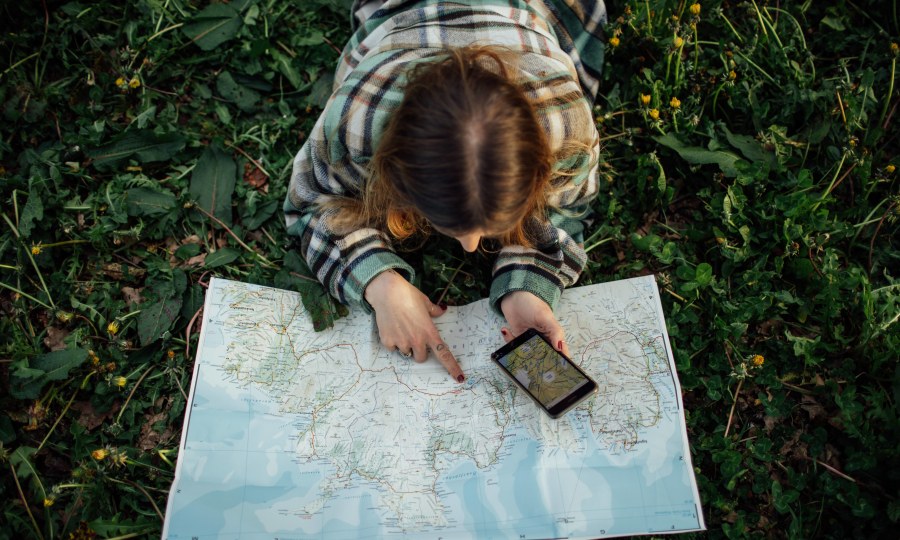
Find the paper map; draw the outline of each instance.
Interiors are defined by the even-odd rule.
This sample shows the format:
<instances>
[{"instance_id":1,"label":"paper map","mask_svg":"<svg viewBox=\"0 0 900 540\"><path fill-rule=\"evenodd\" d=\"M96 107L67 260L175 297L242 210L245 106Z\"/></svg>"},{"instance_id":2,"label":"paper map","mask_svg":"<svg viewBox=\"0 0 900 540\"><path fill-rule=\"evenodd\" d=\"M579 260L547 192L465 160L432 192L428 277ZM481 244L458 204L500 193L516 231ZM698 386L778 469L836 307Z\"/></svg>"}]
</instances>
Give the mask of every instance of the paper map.
<instances>
[{"instance_id":1,"label":"paper map","mask_svg":"<svg viewBox=\"0 0 900 540\"><path fill-rule=\"evenodd\" d=\"M175 476L167 507L163 538L169 540L223 538L275 539L314 538L507 538L511 539L584 538L697 531L705 528L688 447L680 391L655 280L650 276L565 290L556 313L566 332L573 360L598 383L600 392L557 420L550 419L490 361L489 354L504 344L499 330L504 323L484 301L450 309L434 321L468 376L464 384L455 383L436 359L419 364L382 348L372 316L356 310L326 331L316 333L297 293L215 278L210 282Z\"/></svg>"}]
</instances>

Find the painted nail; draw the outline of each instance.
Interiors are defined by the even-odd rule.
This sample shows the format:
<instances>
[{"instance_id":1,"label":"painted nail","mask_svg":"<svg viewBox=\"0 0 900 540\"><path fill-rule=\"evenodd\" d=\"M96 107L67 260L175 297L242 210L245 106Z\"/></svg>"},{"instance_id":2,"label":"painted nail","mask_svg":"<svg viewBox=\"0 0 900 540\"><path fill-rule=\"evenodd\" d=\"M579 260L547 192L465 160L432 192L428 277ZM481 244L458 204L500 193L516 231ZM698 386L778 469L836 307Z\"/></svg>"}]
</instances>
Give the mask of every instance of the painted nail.
<instances>
[{"instance_id":1,"label":"painted nail","mask_svg":"<svg viewBox=\"0 0 900 540\"><path fill-rule=\"evenodd\" d=\"M457 382L462 383L465 381L465 376L462 374L461 374L456 377Z\"/></svg>"},{"instance_id":2,"label":"painted nail","mask_svg":"<svg viewBox=\"0 0 900 540\"><path fill-rule=\"evenodd\" d=\"M437 305L444 311L446 311L448 306L447 305L445 302L441 302Z\"/></svg>"},{"instance_id":3,"label":"painted nail","mask_svg":"<svg viewBox=\"0 0 900 540\"><path fill-rule=\"evenodd\" d=\"M557 345L557 349L562 350L564 342L561 340L559 340Z\"/></svg>"},{"instance_id":4,"label":"painted nail","mask_svg":"<svg viewBox=\"0 0 900 540\"><path fill-rule=\"evenodd\" d=\"M505 329L501 329L501 333L503 336L507 336L508 334L507 330L504 328Z\"/></svg>"}]
</instances>

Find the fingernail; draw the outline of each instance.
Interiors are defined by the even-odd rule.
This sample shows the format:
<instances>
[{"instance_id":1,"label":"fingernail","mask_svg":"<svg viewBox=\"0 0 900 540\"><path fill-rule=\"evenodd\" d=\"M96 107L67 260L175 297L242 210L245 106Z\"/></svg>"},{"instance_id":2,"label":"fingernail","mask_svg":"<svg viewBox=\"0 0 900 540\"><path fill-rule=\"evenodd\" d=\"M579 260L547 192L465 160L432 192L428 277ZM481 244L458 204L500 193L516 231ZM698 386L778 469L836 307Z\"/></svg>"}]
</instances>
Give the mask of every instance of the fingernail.
<instances>
[{"instance_id":1,"label":"fingernail","mask_svg":"<svg viewBox=\"0 0 900 540\"><path fill-rule=\"evenodd\" d=\"M459 374L456 379L458 383L462 383L465 381L465 377L463 374Z\"/></svg>"},{"instance_id":2,"label":"fingernail","mask_svg":"<svg viewBox=\"0 0 900 540\"><path fill-rule=\"evenodd\" d=\"M559 340L557 345L557 349L562 350L564 342L561 340Z\"/></svg>"},{"instance_id":3,"label":"fingernail","mask_svg":"<svg viewBox=\"0 0 900 540\"><path fill-rule=\"evenodd\" d=\"M446 303L445 302L441 302L437 305L444 311L446 311L447 307L448 307Z\"/></svg>"},{"instance_id":4,"label":"fingernail","mask_svg":"<svg viewBox=\"0 0 900 540\"><path fill-rule=\"evenodd\" d=\"M508 334L507 330L504 327L502 330L501 328L501 333L503 336L507 336Z\"/></svg>"}]
</instances>

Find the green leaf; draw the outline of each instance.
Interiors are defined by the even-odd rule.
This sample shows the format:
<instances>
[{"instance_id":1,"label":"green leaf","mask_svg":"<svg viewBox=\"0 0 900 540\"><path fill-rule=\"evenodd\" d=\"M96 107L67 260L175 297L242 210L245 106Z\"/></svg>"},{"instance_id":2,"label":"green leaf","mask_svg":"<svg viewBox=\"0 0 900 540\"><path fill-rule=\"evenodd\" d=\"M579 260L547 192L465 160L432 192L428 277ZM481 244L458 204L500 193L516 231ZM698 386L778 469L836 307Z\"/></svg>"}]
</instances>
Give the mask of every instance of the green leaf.
<instances>
[{"instance_id":1,"label":"green leaf","mask_svg":"<svg viewBox=\"0 0 900 540\"><path fill-rule=\"evenodd\" d=\"M66 378L70 370L81 365L88 356L87 350L75 347L65 349L45 354L37 358L31 365L32 368L41 370L45 372L44 376L48 381L62 380Z\"/></svg>"},{"instance_id":2,"label":"green leaf","mask_svg":"<svg viewBox=\"0 0 900 540\"><path fill-rule=\"evenodd\" d=\"M695 274L695 280L700 286L704 286L709 284L712 280L712 268L710 264L704 262L699 264L696 269Z\"/></svg>"},{"instance_id":3,"label":"green leaf","mask_svg":"<svg viewBox=\"0 0 900 540\"><path fill-rule=\"evenodd\" d=\"M188 287L183 295L183 302L181 310L181 316L184 321L190 321L197 311L203 306L205 298L204 289L198 285L194 284Z\"/></svg>"},{"instance_id":4,"label":"green leaf","mask_svg":"<svg viewBox=\"0 0 900 540\"><path fill-rule=\"evenodd\" d=\"M70 370L81 365L87 357L87 351L77 347L71 347L66 349L47 353L28 362L16 363L12 368L10 394L18 399L36 399L46 384L51 381L66 379Z\"/></svg>"},{"instance_id":5,"label":"green leaf","mask_svg":"<svg viewBox=\"0 0 900 540\"><path fill-rule=\"evenodd\" d=\"M166 190L162 190L158 191L150 188L136 188L125 191L128 215L133 216L158 216L165 215L175 208L177 200L174 194Z\"/></svg>"},{"instance_id":6,"label":"green leaf","mask_svg":"<svg viewBox=\"0 0 900 540\"><path fill-rule=\"evenodd\" d=\"M777 160L774 152L766 151L762 144L753 137L748 135L733 134L726 126L721 126L730 145L740 151L746 158L752 162L760 162L765 163L770 167L777 165Z\"/></svg>"},{"instance_id":7,"label":"green leaf","mask_svg":"<svg viewBox=\"0 0 900 540\"><path fill-rule=\"evenodd\" d=\"M337 303L326 290L312 275L303 259L294 251L288 251L284 257L282 270L275 277L274 283L276 287L297 291L301 296L301 301L311 318L315 331L321 331L334 325L334 321L348 313L347 307Z\"/></svg>"},{"instance_id":8,"label":"green leaf","mask_svg":"<svg viewBox=\"0 0 900 540\"><path fill-rule=\"evenodd\" d=\"M147 306L142 304L142 310L138 317L137 328L140 341L142 346L146 346L160 338L163 334L169 330L174 322L177 318L182 304L182 299L180 296L164 298Z\"/></svg>"},{"instance_id":9,"label":"green leaf","mask_svg":"<svg viewBox=\"0 0 900 540\"><path fill-rule=\"evenodd\" d=\"M261 94L255 90L247 86L236 81L230 72L224 70L218 77L216 81L216 88L219 94L225 99L234 103L243 111L248 111L253 109L261 100Z\"/></svg>"},{"instance_id":10,"label":"green leaf","mask_svg":"<svg viewBox=\"0 0 900 540\"><path fill-rule=\"evenodd\" d=\"M142 163L165 161L170 159L185 146L185 138L180 134L174 132L163 135L157 135L153 131L137 129L124 133L105 145L88 151L87 155L92 158L95 166L112 166L126 159L133 157Z\"/></svg>"},{"instance_id":11,"label":"green leaf","mask_svg":"<svg viewBox=\"0 0 900 540\"><path fill-rule=\"evenodd\" d=\"M280 206L281 202L277 199L272 199L258 205L255 210L251 215L242 215L242 222L246 230L252 231L257 229L270 218ZM245 211L250 209L245 207Z\"/></svg>"},{"instance_id":12,"label":"green leaf","mask_svg":"<svg viewBox=\"0 0 900 540\"><path fill-rule=\"evenodd\" d=\"M205 259L205 268L213 268L225 265L230 263L237 259L240 255L241 251L235 248L225 247L209 254Z\"/></svg>"},{"instance_id":13,"label":"green leaf","mask_svg":"<svg viewBox=\"0 0 900 540\"><path fill-rule=\"evenodd\" d=\"M9 459L10 463L16 471L16 476L23 481L32 477L38 478L38 474L32 462L32 458L38 450L32 447L19 447L10 454Z\"/></svg>"},{"instance_id":14,"label":"green leaf","mask_svg":"<svg viewBox=\"0 0 900 540\"><path fill-rule=\"evenodd\" d=\"M203 153L193 171L189 188L189 193L199 206L230 227L232 220L231 202L236 180L237 167L233 159L216 146L209 146Z\"/></svg>"},{"instance_id":15,"label":"green leaf","mask_svg":"<svg viewBox=\"0 0 900 540\"><path fill-rule=\"evenodd\" d=\"M305 85L302 77L288 56L273 48L272 53L280 73L285 76L294 88L299 90Z\"/></svg>"},{"instance_id":16,"label":"green leaf","mask_svg":"<svg viewBox=\"0 0 900 540\"><path fill-rule=\"evenodd\" d=\"M201 250L200 244L193 243L189 243L181 246L177 248L174 254L176 257L182 260L186 260L199 254Z\"/></svg>"},{"instance_id":17,"label":"green leaf","mask_svg":"<svg viewBox=\"0 0 900 540\"><path fill-rule=\"evenodd\" d=\"M243 20L238 9L229 4L211 4L194 16L182 29L183 33L203 50L208 51L236 37L244 24Z\"/></svg>"},{"instance_id":18,"label":"green leaf","mask_svg":"<svg viewBox=\"0 0 900 540\"><path fill-rule=\"evenodd\" d=\"M35 221L41 221L43 218L43 207L41 195L33 187L29 192L28 198L21 215L18 226L18 230L21 235L26 238L30 236L32 231L33 225Z\"/></svg>"},{"instance_id":19,"label":"green leaf","mask_svg":"<svg viewBox=\"0 0 900 540\"><path fill-rule=\"evenodd\" d=\"M741 160L738 156L730 152L719 150L708 150L701 147L689 146L685 144L672 133L667 133L666 135L653 138L659 143L675 151L687 162L693 164L716 164L726 176L733 177L737 175L736 163Z\"/></svg>"}]
</instances>

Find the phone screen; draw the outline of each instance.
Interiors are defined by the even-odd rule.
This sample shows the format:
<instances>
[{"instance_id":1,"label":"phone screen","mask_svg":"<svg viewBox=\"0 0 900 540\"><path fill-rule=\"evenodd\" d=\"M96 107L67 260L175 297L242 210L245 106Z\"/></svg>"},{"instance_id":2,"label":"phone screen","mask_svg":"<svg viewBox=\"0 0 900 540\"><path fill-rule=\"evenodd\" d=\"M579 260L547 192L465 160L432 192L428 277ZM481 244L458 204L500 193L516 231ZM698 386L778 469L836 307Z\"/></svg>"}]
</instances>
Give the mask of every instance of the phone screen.
<instances>
[{"instance_id":1,"label":"phone screen","mask_svg":"<svg viewBox=\"0 0 900 540\"><path fill-rule=\"evenodd\" d=\"M597 385L573 363L554 348L536 331L529 331L492 355L495 361L552 416L558 416L595 391Z\"/></svg>"}]
</instances>

